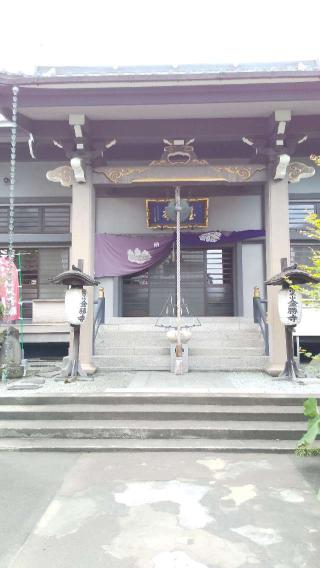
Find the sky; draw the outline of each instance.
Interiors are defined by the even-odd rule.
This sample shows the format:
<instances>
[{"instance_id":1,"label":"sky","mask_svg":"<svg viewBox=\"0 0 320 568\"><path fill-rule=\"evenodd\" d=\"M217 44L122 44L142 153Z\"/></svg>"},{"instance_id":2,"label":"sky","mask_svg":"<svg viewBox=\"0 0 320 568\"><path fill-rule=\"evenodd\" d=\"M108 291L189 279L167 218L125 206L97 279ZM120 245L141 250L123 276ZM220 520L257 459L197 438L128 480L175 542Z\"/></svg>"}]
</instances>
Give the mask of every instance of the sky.
<instances>
[{"instance_id":1,"label":"sky","mask_svg":"<svg viewBox=\"0 0 320 568\"><path fill-rule=\"evenodd\" d=\"M62 65L105 65L109 66L178 64L193 63L241 63L303 60L320 58L320 0L264 0L159 0L23 0L16 0L11 3L1 0L0 69L15 72L22 71L30 74L37 65L57 66Z\"/></svg>"}]
</instances>

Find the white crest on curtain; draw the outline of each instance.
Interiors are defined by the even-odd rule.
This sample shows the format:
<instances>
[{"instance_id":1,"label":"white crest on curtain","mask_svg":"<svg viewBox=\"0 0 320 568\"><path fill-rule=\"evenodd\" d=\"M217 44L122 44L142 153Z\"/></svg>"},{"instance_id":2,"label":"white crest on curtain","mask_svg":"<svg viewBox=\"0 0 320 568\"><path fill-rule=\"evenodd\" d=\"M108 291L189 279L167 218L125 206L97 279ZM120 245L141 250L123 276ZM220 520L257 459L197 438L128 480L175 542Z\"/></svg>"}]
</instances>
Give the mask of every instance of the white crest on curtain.
<instances>
[{"instance_id":1,"label":"white crest on curtain","mask_svg":"<svg viewBox=\"0 0 320 568\"><path fill-rule=\"evenodd\" d=\"M130 249L127 252L127 254L129 262L139 264L143 264L150 260L151 260L152 257L150 253L146 250L141 251L139 248L135 248L134 250Z\"/></svg>"},{"instance_id":2,"label":"white crest on curtain","mask_svg":"<svg viewBox=\"0 0 320 568\"><path fill-rule=\"evenodd\" d=\"M207 242L213 242L213 243L217 242L221 239L222 233L218 231L212 231L214 232L209 232L199 235L199 240Z\"/></svg>"}]
</instances>

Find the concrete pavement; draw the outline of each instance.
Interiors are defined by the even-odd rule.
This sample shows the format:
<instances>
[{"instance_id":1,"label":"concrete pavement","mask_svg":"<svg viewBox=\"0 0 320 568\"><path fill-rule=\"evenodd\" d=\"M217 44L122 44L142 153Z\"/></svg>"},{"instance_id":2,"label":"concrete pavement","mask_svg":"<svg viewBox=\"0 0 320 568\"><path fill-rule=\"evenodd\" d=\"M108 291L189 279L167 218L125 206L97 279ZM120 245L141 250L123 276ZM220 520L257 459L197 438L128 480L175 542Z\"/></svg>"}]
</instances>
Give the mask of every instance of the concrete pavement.
<instances>
[{"instance_id":1,"label":"concrete pavement","mask_svg":"<svg viewBox=\"0 0 320 568\"><path fill-rule=\"evenodd\" d=\"M306 384L302 385L281 379L275 379L266 373L262 372L216 371L195 371L179 376L166 371L119 371L97 372L94 376L92 381L77 381L66 384L62 381L56 381L56 376L59 372L59 367L55 366L51 369L41 366L37 371L33 368L28 372L28 376L21 380L9 381L6 385L0 380L0 396L10 392L9 387L14 386L15 394L30 395L30 390L22 387L26 383L36 383L34 393L80 393L87 394L91 393L122 392L177 392L230 393L262 393L266 394L279 393L287 394L320 395L320 379L313 375L320 374L319 366L307 366L309 378L305 379ZM43 384L36 384L43 378Z\"/></svg>"},{"instance_id":2,"label":"concrete pavement","mask_svg":"<svg viewBox=\"0 0 320 568\"><path fill-rule=\"evenodd\" d=\"M316 496L320 480L320 467L318 458L303 459L291 456L249 455L174 453L117 454L6 454L0 456L1 472L1 501L8 504L1 508L1 568L71 568L105 567L112 568L271 568L314 568L319 562L320 504Z\"/></svg>"},{"instance_id":3,"label":"concrete pavement","mask_svg":"<svg viewBox=\"0 0 320 568\"><path fill-rule=\"evenodd\" d=\"M65 476L77 459L77 455L68 454L60 455L57 460L55 456L49 456L45 454L33 455L15 455L9 452L0 454L0 568L6 568L25 540L29 537L38 521L45 512L63 482Z\"/></svg>"}]
</instances>

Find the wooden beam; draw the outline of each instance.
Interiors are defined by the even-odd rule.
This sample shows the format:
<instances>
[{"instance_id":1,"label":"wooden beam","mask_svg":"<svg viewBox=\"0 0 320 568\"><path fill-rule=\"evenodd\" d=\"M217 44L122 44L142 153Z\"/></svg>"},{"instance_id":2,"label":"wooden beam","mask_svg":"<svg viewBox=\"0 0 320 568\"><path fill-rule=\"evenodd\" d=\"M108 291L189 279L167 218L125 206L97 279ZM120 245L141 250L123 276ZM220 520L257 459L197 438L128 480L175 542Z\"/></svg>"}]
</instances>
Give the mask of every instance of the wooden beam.
<instances>
[{"instance_id":1,"label":"wooden beam","mask_svg":"<svg viewBox=\"0 0 320 568\"><path fill-rule=\"evenodd\" d=\"M36 151L37 161L57 161L63 163L67 161L65 154L63 150L54 146L46 146L36 145ZM18 143L17 146L16 156L17 162L26 162L24 161L35 163L33 159L31 158L28 146L26 142L24 143ZM0 162L10 162L10 144L0 144Z\"/></svg>"},{"instance_id":2,"label":"wooden beam","mask_svg":"<svg viewBox=\"0 0 320 568\"><path fill-rule=\"evenodd\" d=\"M266 134L267 122L264 117L258 118L246 117L244 118L219 118L197 119L156 119L134 120L110 120L92 121L91 126L91 136L97 138L102 138L108 136L124 142L133 141L149 141L156 140L161 141L165 138L179 138L184 139L193 137L197 140L206 140L241 139L242 136L249 135L262 135Z\"/></svg>"},{"instance_id":3,"label":"wooden beam","mask_svg":"<svg viewBox=\"0 0 320 568\"><path fill-rule=\"evenodd\" d=\"M20 108L71 107L80 107L84 108L92 106L122 106L175 104L179 105L184 104L227 103L273 101L277 102L290 101L304 101L319 100L320 92L320 83L316 81L304 81L287 83L279 82L272 82L266 79L264 83L238 84L188 85L174 85L150 87L113 87L67 89L68 88L47 88L43 89L20 86L19 97ZM0 97L0 106L7 106L11 102L8 100L9 94L5 90Z\"/></svg>"},{"instance_id":4,"label":"wooden beam","mask_svg":"<svg viewBox=\"0 0 320 568\"><path fill-rule=\"evenodd\" d=\"M309 138L320 137L320 114L318 115L314 115L292 116L290 123L288 123L287 132L289 136L308 134Z\"/></svg>"},{"instance_id":5,"label":"wooden beam","mask_svg":"<svg viewBox=\"0 0 320 568\"><path fill-rule=\"evenodd\" d=\"M259 158L263 162L265 158L261 155L256 156L251 147L244 144L241 140L231 141L226 140L224 141L205 141L195 142L195 151L199 158L208 159L224 159L231 160L243 159L247 161ZM135 144L129 143L118 143L108 150L107 149L103 158L93 160L96 165L104 165L107 160L124 160L128 162L144 160L149 161L160 159L163 149L163 145L161 142L153 143L148 143L136 142ZM68 146L62 150L51 143L37 142L36 147L37 161L50 161L67 162L70 157L74 155L73 146ZM313 153L320 154L320 135L318 138L310 139L300 145L296 145L292 153L292 157L308 157ZM17 142L17 157L18 161L31 161L27 142ZM4 162L8 162L10 158L10 145L8 141L4 142L0 141L0 161Z\"/></svg>"},{"instance_id":6,"label":"wooden beam","mask_svg":"<svg viewBox=\"0 0 320 568\"><path fill-rule=\"evenodd\" d=\"M29 133L33 133L34 123L35 122L21 113L19 111L17 114L17 126L21 129ZM12 120L12 112L10 108L11 107L1 107L0 112L7 120L11 122Z\"/></svg>"},{"instance_id":7,"label":"wooden beam","mask_svg":"<svg viewBox=\"0 0 320 568\"><path fill-rule=\"evenodd\" d=\"M240 184L218 184L214 186L209 186L202 183L200 186L196 184L192 184L188 187L184 187L182 191L185 197L188 197L188 193L195 195L193 192L197 192L200 197L226 196L262 195L262 184L251 183L244 186ZM131 187L118 185L116 187L112 186L108 186L101 184L95 184L96 193L96 197L102 198L115 197L139 197L150 198L150 188L133 184ZM169 198L174 196L174 187L159 184L152 187L152 198Z\"/></svg>"},{"instance_id":8,"label":"wooden beam","mask_svg":"<svg viewBox=\"0 0 320 568\"><path fill-rule=\"evenodd\" d=\"M155 142L162 143L163 138L187 138L194 137L198 140L204 141L217 140L241 140L242 136L265 136L268 131L267 119L263 117L258 118L247 117L243 118L227 119L218 118L200 119L128 120L96 120L86 121L85 130L86 136L97 144L104 143L109 140L115 138L118 143L133 144L146 142L150 143ZM67 121L33 120L33 134L38 141L51 140L55 139L59 141L72 140L74 135Z\"/></svg>"},{"instance_id":9,"label":"wooden beam","mask_svg":"<svg viewBox=\"0 0 320 568\"><path fill-rule=\"evenodd\" d=\"M87 137L93 147L104 147L105 141L115 138L118 144L162 143L163 138L182 138L195 137L196 142L229 141L240 141L244 136L255 140L262 144L267 141L272 132L274 121L266 117L243 117L239 118L178 119L112 120L89 120L85 128ZM20 113L18 117L18 125L26 132L32 132L37 142L46 143L56 140L62 143L66 142L74 143L74 137L67 120L32 120ZM311 116L293 116L286 129L286 136L293 139L301 137L308 133L309 138L320 138L320 114ZM11 119L8 109L4 109L7 119ZM1 137L6 135L1 133Z\"/></svg>"},{"instance_id":10,"label":"wooden beam","mask_svg":"<svg viewBox=\"0 0 320 568\"><path fill-rule=\"evenodd\" d=\"M34 134L38 140L43 140L41 141L50 140L72 140L73 138L71 130L67 120L35 120L34 123Z\"/></svg>"}]
</instances>

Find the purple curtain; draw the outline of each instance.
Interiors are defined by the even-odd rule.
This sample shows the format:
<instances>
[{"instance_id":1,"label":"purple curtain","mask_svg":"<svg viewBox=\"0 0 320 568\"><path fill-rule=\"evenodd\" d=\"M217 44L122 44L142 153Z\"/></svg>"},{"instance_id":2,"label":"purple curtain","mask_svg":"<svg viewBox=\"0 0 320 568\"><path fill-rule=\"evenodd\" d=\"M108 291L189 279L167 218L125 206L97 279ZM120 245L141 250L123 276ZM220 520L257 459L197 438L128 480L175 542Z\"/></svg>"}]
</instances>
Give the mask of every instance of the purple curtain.
<instances>
[{"instance_id":1,"label":"purple curtain","mask_svg":"<svg viewBox=\"0 0 320 568\"><path fill-rule=\"evenodd\" d=\"M173 243L175 238L174 234L163 236L122 236L106 234L96 234L95 261L95 271L96 277L119 276L124 276L140 272L151 267L167 257L172 249Z\"/></svg>"},{"instance_id":2,"label":"purple curtain","mask_svg":"<svg viewBox=\"0 0 320 568\"><path fill-rule=\"evenodd\" d=\"M174 233L163 236L150 235L140 236L113 235L112 234L96 234L95 257L95 277L122 276L130 275L141 272L153 266L166 258L171 251L176 238ZM223 231L209 231L200 233L190 232L181 232L181 247L186 249L190 248L205 249L210 249L217 248L221 245L265 236L265 231L261 230L249 230L245 231L235 231L231 232Z\"/></svg>"},{"instance_id":3,"label":"purple curtain","mask_svg":"<svg viewBox=\"0 0 320 568\"><path fill-rule=\"evenodd\" d=\"M265 236L265 230L254 230L234 231L230 232L226 231L216 231L213 230L199 233L191 232L185 232L181 233L181 247L186 248L201 248L206 249L219 248L219 245L238 242L249 239L263 237Z\"/></svg>"}]
</instances>

